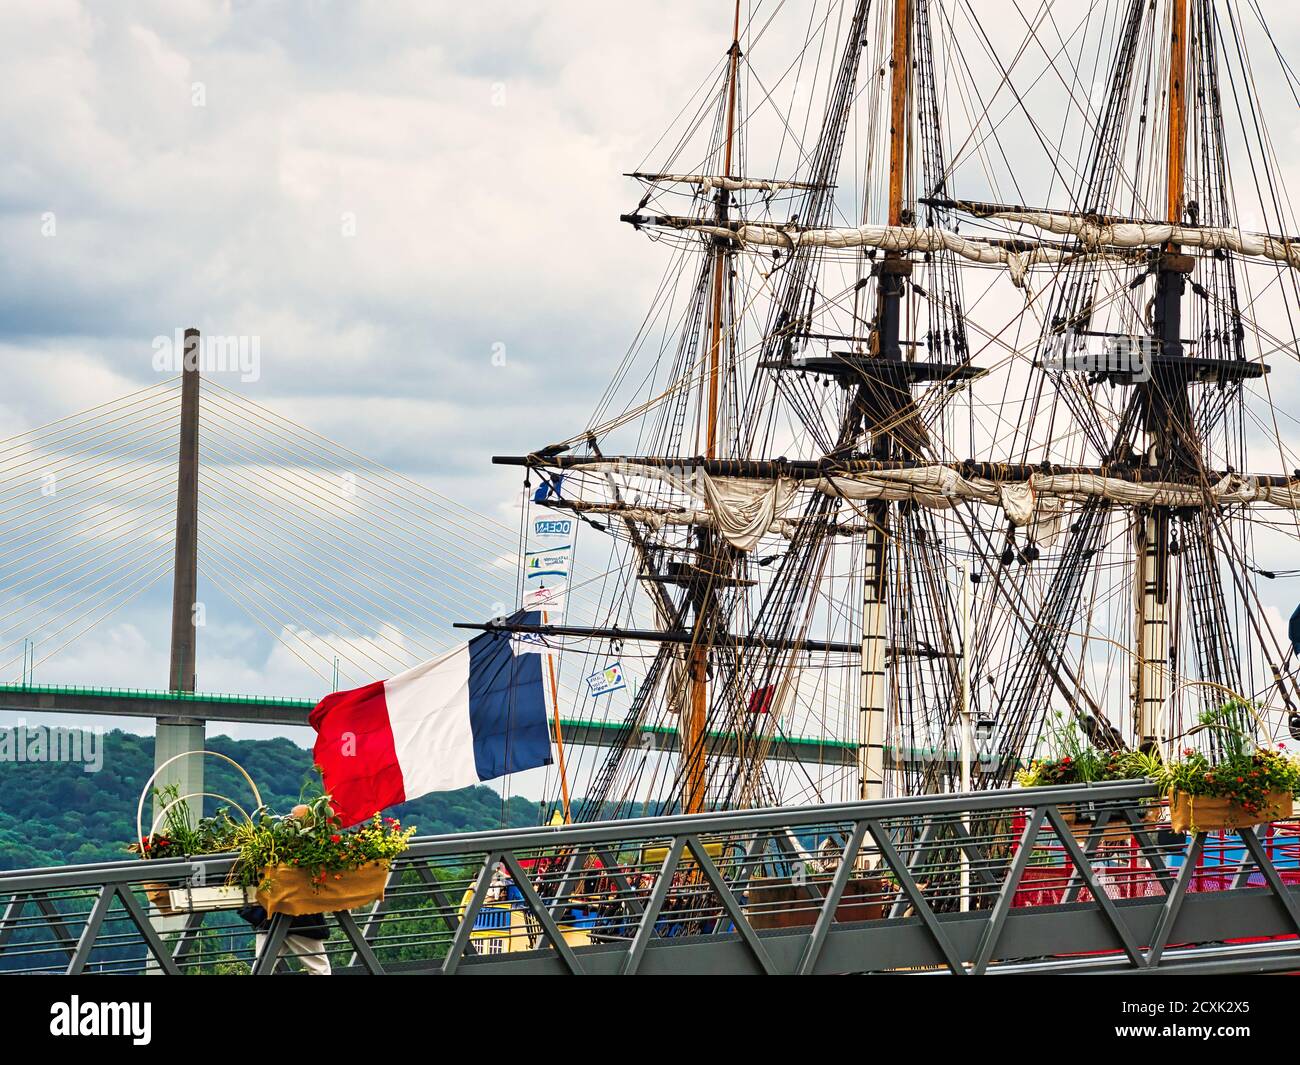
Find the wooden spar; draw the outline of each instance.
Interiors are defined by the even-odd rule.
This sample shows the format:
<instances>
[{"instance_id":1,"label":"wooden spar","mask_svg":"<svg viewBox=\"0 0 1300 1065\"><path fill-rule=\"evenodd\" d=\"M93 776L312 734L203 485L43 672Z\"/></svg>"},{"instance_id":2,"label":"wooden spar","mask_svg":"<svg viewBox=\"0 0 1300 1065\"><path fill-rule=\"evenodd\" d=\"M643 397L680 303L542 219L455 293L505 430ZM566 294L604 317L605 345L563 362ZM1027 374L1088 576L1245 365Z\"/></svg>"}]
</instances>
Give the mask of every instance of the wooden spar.
<instances>
[{"instance_id":1,"label":"wooden spar","mask_svg":"<svg viewBox=\"0 0 1300 1065\"><path fill-rule=\"evenodd\" d=\"M868 475L878 472L940 467L955 471L962 476L1003 482L1028 480L1036 474L1055 475L1080 474L1102 476L1134 483L1167 482L1197 487L1235 473L1268 487L1291 487L1300 477L1295 473L1257 473L1211 468L1193 475L1176 475L1154 468L1115 463L1110 465L1039 463L994 460L980 461L935 462L925 459L826 458L806 460L703 459L699 457L650 455L608 455L595 460L579 456L543 456L535 454L518 456L493 456L493 464L580 471L598 461L627 468L682 469L700 470L714 477L734 477L750 479L790 478L798 482L834 476Z\"/></svg>"},{"instance_id":2,"label":"wooden spar","mask_svg":"<svg viewBox=\"0 0 1300 1065\"><path fill-rule=\"evenodd\" d=\"M906 140L907 96L910 68L910 0L895 0L895 11L892 62L889 189L889 226L902 225Z\"/></svg>"},{"instance_id":3,"label":"wooden spar","mask_svg":"<svg viewBox=\"0 0 1300 1065\"><path fill-rule=\"evenodd\" d=\"M687 674L690 697L685 701L682 752L686 763L683 809L687 814L701 812L705 807L707 787L704 744L707 718L707 648L704 629L707 623L709 590L706 586L698 600L695 631L690 650ZM723 298L728 262L727 244L720 239L716 246L712 294L711 332L707 381L706 428L706 455L710 460L717 457ZM734 11L733 38L730 50L726 112L726 123L722 177L732 177L741 2L736 0ZM716 216L720 223L725 221L729 194L725 189L719 189Z\"/></svg>"},{"instance_id":4,"label":"wooden spar","mask_svg":"<svg viewBox=\"0 0 1300 1065\"><path fill-rule=\"evenodd\" d=\"M721 321L727 258L727 245L719 240L717 244L712 297L712 324L709 361L706 447L708 458L716 458L719 397L720 351L722 339ZM737 70L739 53L740 0L737 0L729 65L726 128L722 177L731 177L733 149ZM718 195L718 220L725 221L728 192L720 188Z\"/></svg>"},{"instance_id":5,"label":"wooden spar","mask_svg":"<svg viewBox=\"0 0 1300 1065\"><path fill-rule=\"evenodd\" d=\"M483 631L533 633L545 636L573 637L655 643L690 644L694 635L687 630L634 629L611 626L580 626L546 623L542 625L495 620L481 623L453 623L454 628ZM787 639L771 638L749 635L719 634L712 640L713 646L734 650L778 650L805 653L848 654L857 652L857 645L848 642L819 640L800 636ZM925 648L891 648L891 654L912 657L937 658L944 654Z\"/></svg>"}]
</instances>

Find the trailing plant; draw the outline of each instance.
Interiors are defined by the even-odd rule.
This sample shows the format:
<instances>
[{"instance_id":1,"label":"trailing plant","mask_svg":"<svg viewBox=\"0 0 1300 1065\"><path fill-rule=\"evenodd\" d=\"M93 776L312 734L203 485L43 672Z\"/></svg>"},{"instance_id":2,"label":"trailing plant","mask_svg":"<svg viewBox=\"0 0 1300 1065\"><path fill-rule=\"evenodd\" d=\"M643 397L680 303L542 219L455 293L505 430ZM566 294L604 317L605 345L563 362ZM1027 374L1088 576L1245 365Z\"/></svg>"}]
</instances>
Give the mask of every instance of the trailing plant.
<instances>
[{"instance_id":1,"label":"trailing plant","mask_svg":"<svg viewBox=\"0 0 1300 1065\"><path fill-rule=\"evenodd\" d=\"M1234 699L1203 712L1189 734L1203 733L1210 737L1213 751L1209 754L1189 746L1183 749L1181 758L1163 765L1156 779L1167 790L1178 791L1196 797L1220 798L1236 802L1248 813L1260 813L1269 803L1269 796L1281 793L1300 796L1300 759L1286 752L1286 745L1260 746L1256 744L1254 727L1242 728L1243 723L1259 718L1256 709L1242 700Z\"/></svg>"},{"instance_id":2,"label":"trailing plant","mask_svg":"<svg viewBox=\"0 0 1300 1065\"><path fill-rule=\"evenodd\" d=\"M330 805L330 796L315 786L312 794L308 795L286 815L275 815L264 807L254 813L251 823L237 826L234 841L240 857L233 872L236 882L246 886L259 886L265 882L267 870L278 865L306 869L315 885L323 884L330 876L340 880L345 872L378 861L387 861L405 852L415 827L403 828L396 818L375 815L371 820L351 829L344 829Z\"/></svg>"},{"instance_id":3,"label":"trailing plant","mask_svg":"<svg viewBox=\"0 0 1300 1065\"><path fill-rule=\"evenodd\" d=\"M228 807L222 807L209 816L193 819L188 803L175 801L179 798L179 787L174 783L152 789L152 794L159 807L165 810L161 823L151 838L146 836L128 845L127 851L146 859L157 859L183 857L234 850L237 823L231 818Z\"/></svg>"}]
</instances>

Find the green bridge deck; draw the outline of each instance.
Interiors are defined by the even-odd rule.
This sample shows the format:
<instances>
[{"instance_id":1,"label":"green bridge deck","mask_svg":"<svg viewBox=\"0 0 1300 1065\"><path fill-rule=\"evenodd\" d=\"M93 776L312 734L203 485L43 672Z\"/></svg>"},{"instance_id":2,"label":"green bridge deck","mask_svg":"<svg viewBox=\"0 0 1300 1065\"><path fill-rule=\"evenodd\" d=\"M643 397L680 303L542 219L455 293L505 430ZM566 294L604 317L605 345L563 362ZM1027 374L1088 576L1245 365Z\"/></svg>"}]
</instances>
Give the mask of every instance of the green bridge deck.
<instances>
[{"instance_id":1,"label":"green bridge deck","mask_svg":"<svg viewBox=\"0 0 1300 1065\"><path fill-rule=\"evenodd\" d=\"M43 685L0 684L0 711L23 713L57 713L199 721L212 721L305 727L316 700L205 693L168 692L159 690ZM765 741L769 758L827 766L855 765L856 749L853 743L831 738L777 736ZM564 743L579 746L609 746L620 740L625 728L622 722L561 719ZM668 752L677 750L678 738L674 727L646 724L637 728L635 742ZM737 737L732 733L710 732L710 738L718 754L732 754L737 748ZM744 736L740 742L757 742Z\"/></svg>"}]
</instances>

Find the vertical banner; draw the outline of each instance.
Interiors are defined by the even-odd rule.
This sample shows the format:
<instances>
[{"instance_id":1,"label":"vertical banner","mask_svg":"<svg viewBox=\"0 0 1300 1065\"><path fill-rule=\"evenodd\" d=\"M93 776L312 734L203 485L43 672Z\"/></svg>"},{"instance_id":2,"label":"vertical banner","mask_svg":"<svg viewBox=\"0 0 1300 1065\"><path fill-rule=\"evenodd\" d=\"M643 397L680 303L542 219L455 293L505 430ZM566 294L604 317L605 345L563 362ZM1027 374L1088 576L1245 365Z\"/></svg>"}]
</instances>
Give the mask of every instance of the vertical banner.
<instances>
[{"instance_id":1,"label":"vertical banner","mask_svg":"<svg viewBox=\"0 0 1300 1065\"><path fill-rule=\"evenodd\" d=\"M576 522L574 518L546 516L533 519L529 524L529 542L524 561L523 609L544 611L550 616L562 618L565 612L573 552L573 538Z\"/></svg>"}]
</instances>

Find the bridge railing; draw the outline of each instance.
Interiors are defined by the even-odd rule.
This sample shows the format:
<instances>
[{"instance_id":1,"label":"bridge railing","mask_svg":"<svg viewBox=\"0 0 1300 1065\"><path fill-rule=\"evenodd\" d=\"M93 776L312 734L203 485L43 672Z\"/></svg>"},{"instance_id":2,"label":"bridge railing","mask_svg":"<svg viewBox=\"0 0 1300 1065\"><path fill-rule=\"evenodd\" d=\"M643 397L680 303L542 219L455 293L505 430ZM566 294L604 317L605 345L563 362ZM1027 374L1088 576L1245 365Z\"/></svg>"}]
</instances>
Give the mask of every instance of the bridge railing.
<instances>
[{"instance_id":1,"label":"bridge railing","mask_svg":"<svg viewBox=\"0 0 1300 1065\"><path fill-rule=\"evenodd\" d=\"M234 859L227 855L184 861L127 862L0 873L0 972L268 972L297 966L295 951L326 955L335 971L473 973L854 972L979 973L1009 970L1300 969L1300 912L1292 884L1300 878L1300 848L1289 824L1231 836L1174 836L1163 823L1164 799L1144 781L644 819L416 839L392 870L385 899L367 910L330 915L330 939L303 944L286 918L276 917L259 941L231 910L186 912L186 892L226 882ZM180 912L165 916L153 901L169 899Z\"/></svg>"}]
</instances>

